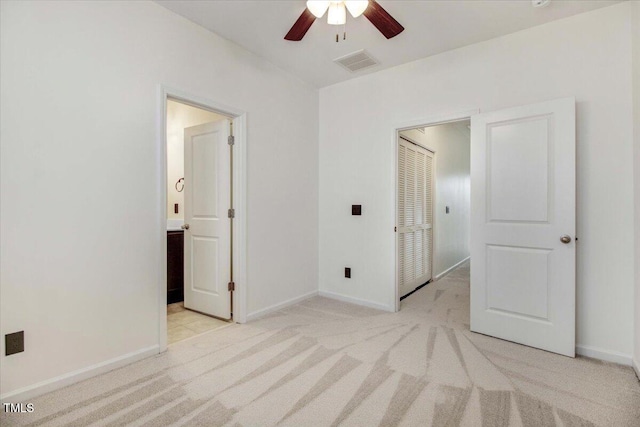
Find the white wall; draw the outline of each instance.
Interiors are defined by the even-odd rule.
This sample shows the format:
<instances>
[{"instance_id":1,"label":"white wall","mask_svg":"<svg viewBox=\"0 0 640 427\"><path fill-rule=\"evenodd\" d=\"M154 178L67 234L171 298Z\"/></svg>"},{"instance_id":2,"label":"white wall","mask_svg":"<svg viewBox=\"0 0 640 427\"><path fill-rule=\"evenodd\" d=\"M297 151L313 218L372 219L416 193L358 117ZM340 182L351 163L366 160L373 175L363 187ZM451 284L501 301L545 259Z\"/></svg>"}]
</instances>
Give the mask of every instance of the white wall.
<instances>
[{"instance_id":1,"label":"white wall","mask_svg":"<svg viewBox=\"0 0 640 427\"><path fill-rule=\"evenodd\" d=\"M632 18L633 26L633 97L634 111L633 115L634 127L634 171L635 209L635 291L635 341L634 362L637 374L640 378L640 2L635 1L632 6L633 8Z\"/></svg>"},{"instance_id":2,"label":"white wall","mask_svg":"<svg viewBox=\"0 0 640 427\"><path fill-rule=\"evenodd\" d=\"M412 129L400 133L429 148L436 152L435 173L435 180L436 184L434 213L435 223L433 272L436 278L469 256L470 214L470 134L467 121L428 127L423 132ZM445 213L448 205L450 209L450 214Z\"/></svg>"},{"instance_id":3,"label":"white wall","mask_svg":"<svg viewBox=\"0 0 640 427\"><path fill-rule=\"evenodd\" d=\"M394 305L394 155L393 128L408 122L432 116L476 109L489 111L575 95L577 102L577 228L580 242L577 246L577 339L580 351L629 363L633 348L633 279L634 275L633 240L633 167L631 75L631 2L626 2L438 55L322 89L320 95L320 290L392 309ZM357 224L349 215L348 206L354 199L362 202L365 215ZM341 268L351 265L355 279L348 281L341 278Z\"/></svg>"},{"instance_id":4,"label":"white wall","mask_svg":"<svg viewBox=\"0 0 640 427\"><path fill-rule=\"evenodd\" d=\"M167 215L168 219L184 219L184 191L178 192L175 185L179 179L184 177L184 129L190 127L223 119L226 118L224 116L202 109L171 100L168 100L167 105ZM176 214L174 207L177 202L180 211Z\"/></svg>"},{"instance_id":5,"label":"white wall","mask_svg":"<svg viewBox=\"0 0 640 427\"><path fill-rule=\"evenodd\" d=\"M4 340L0 340L2 395L137 351L151 350L159 343L158 306L159 271L157 249L166 235L161 234L161 199L166 184L159 179L163 157L157 132L159 87L161 83L247 112L248 122L248 254L248 309L249 313L317 290L317 177L318 91L254 55L151 2L1 2L0 36L1 116L0 335L24 329L26 352L4 358Z\"/></svg>"}]
</instances>

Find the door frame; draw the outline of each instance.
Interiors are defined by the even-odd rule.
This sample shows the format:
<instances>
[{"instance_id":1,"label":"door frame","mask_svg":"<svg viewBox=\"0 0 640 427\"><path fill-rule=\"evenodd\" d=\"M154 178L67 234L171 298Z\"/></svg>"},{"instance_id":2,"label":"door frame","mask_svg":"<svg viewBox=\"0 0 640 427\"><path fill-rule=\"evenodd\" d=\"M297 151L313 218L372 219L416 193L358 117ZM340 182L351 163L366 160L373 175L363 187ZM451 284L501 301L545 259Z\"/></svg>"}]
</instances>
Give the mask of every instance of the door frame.
<instances>
[{"instance_id":1,"label":"door frame","mask_svg":"<svg viewBox=\"0 0 640 427\"><path fill-rule=\"evenodd\" d=\"M471 116L480 113L480 109L471 109L463 111L432 115L397 124L394 127L391 140L393 152L393 165L392 169L393 173L392 181L394 190L393 203L393 211L394 227L397 227L398 185L398 140L400 132L420 127L430 127L443 124L465 120L470 120ZM389 306L394 308L395 313L400 310L400 298L398 290L398 284L399 280L398 275L398 233L394 231L394 275L393 288L390 292L392 302ZM435 260L438 254L437 247L437 233L435 209L436 201L435 181L437 160L434 156L434 187L433 196L433 222L432 265L435 265ZM434 153L437 151L432 147L417 144ZM432 266L432 276L435 279L436 275Z\"/></svg>"},{"instance_id":2,"label":"door frame","mask_svg":"<svg viewBox=\"0 0 640 427\"><path fill-rule=\"evenodd\" d=\"M233 121L233 132L235 139L233 149L233 170L232 174L233 186L232 192L235 214L232 236L233 246L231 254L235 286L232 301L233 322L246 323L247 291L247 276L246 272L247 242L246 188L247 182L246 157L247 116L246 112L191 93L162 84L157 89L157 110L156 114L157 130L157 158L158 166L157 186L159 211L158 222L158 280L158 334L159 352L164 352L167 348L167 324L166 305L167 283L167 246L166 242L167 224L167 133L167 100L171 99L192 106L230 117Z\"/></svg>"}]
</instances>

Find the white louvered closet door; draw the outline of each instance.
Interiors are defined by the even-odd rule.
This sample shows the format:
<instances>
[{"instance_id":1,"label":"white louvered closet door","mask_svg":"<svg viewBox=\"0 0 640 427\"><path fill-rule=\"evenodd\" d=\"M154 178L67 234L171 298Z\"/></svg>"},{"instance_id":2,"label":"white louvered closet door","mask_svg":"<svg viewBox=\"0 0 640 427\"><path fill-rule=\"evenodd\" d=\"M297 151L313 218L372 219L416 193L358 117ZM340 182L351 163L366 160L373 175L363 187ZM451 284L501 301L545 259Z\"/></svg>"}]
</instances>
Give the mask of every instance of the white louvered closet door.
<instances>
[{"instance_id":1,"label":"white louvered closet door","mask_svg":"<svg viewBox=\"0 0 640 427\"><path fill-rule=\"evenodd\" d=\"M409 293L432 278L433 206L433 153L421 147L399 138L398 153L398 211L397 215L398 227L398 284L400 297Z\"/></svg>"}]
</instances>

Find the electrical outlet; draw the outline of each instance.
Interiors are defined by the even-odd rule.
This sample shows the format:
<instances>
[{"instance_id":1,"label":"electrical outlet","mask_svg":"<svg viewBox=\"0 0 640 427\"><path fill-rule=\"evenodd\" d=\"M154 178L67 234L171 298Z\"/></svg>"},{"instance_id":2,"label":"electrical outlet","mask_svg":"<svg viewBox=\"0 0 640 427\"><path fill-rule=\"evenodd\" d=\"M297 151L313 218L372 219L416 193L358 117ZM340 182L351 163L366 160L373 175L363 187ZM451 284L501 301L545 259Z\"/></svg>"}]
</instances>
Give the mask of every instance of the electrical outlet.
<instances>
[{"instance_id":1,"label":"electrical outlet","mask_svg":"<svg viewBox=\"0 0 640 427\"><path fill-rule=\"evenodd\" d=\"M450 207L448 206L446 206L445 213L448 214L450 213Z\"/></svg>"},{"instance_id":2,"label":"electrical outlet","mask_svg":"<svg viewBox=\"0 0 640 427\"><path fill-rule=\"evenodd\" d=\"M14 354L19 353L24 351L24 331L14 332L16 333L5 334L5 355L8 356Z\"/></svg>"},{"instance_id":3,"label":"electrical outlet","mask_svg":"<svg viewBox=\"0 0 640 427\"><path fill-rule=\"evenodd\" d=\"M351 278L351 268L347 268L349 267L345 268L345 278Z\"/></svg>"}]
</instances>

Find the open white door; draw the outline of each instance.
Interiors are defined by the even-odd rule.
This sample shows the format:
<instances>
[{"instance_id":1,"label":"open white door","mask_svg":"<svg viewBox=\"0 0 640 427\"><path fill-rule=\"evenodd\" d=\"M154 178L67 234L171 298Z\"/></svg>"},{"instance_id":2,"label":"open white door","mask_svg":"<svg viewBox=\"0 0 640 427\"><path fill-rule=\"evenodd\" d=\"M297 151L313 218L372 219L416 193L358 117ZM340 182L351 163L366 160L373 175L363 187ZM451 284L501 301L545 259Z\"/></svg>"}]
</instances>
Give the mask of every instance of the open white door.
<instances>
[{"instance_id":1,"label":"open white door","mask_svg":"<svg viewBox=\"0 0 640 427\"><path fill-rule=\"evenodd\" d=\"M433 153L400 137L398 137L398 186L397 195L398 211L397 215L398 279L398 296L402 297L413 291L419 286L432 279L433 211L432 213L433 197Z\"/></svg>"},{"instance_id":2,"label":"open white door","mask_svg":"<svg viewBox=\"0 0 640 427\"><path fill-rule=\"evenodd\" d=\"M229 289L231 261L230 252L230 220L227 215L230 204L230 148L228 144L230 125L228 119L184 129L184 170L185 176L184 199L185 206L184 263L184 307L224 319L230 318L231 308L231 298Z\"/></svg>"},{"instance_id":3,"label":"open white door","mask_svg":"<svg viewBox=\"0 0 640 427\"><path fill-rule=\"evenodd\" d=\"M471 118L471 330L488 335L569 356L575 357L575 100L571 98L480 114Z\"/></svg>"}]
</instances>

